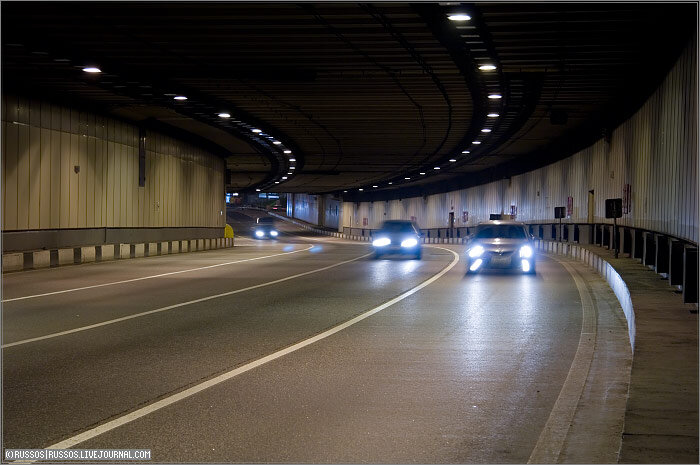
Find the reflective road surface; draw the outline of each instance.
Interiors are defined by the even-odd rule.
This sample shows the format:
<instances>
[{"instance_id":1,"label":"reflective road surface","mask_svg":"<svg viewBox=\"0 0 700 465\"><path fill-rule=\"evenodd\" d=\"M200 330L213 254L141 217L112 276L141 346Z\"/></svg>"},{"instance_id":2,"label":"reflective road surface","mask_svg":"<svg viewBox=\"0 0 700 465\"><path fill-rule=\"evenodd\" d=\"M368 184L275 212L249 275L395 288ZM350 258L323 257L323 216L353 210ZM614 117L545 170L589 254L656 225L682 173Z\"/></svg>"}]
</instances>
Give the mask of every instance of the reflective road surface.
<instances>
[{"instance_id":1,"label":"reflective road surface","mask_svg":"<svg viewBox=\"0 0 700 465\"><path fill-rule=\"evenodd\" d=\"M277 241L260 241L237 236L235 248L5 274L3 278L3 387L4 443L6 448L58 447L151 449L154 462L397 462L402 463L527 462L559 397L577 351L582 328L582 298L570 273L555 259L539 256L536 276L491 272L465 277L463 246L425 246L422 260L395 258L373 260L370 245L307 234L286 225Z\"/></svg>"}]
</instances>

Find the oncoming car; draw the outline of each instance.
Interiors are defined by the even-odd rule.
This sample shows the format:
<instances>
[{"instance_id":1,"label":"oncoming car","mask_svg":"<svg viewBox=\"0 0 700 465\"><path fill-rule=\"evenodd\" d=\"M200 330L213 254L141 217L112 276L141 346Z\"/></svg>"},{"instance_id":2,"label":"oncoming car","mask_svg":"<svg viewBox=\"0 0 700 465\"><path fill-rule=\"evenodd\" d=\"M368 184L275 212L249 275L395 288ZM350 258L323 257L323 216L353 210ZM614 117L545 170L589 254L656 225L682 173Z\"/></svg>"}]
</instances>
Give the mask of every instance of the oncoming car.
<instances>
[{"instance_id":1,"label":"oncoming car","mask_svg":"<svg viewBox=\"0 0 700 465\"><path fill-rule=\"evenodd\" d=\"M467 273L474 273L484 268L499 269L515 269L527 273L536 274L535 247L533 238L528 232L524 224L512 221L493 220L477 225L476 230L469 242L467 250Z\"/></svg>"},{"instance_id":2,"label":"oncoming car","mask_svg":"<svg viewBox=\"0 0 700 465\"><path fill-rule=\"evenodd\" d=\"M422 254L421 237L421 233L415 224L411 221L399 220L391 220L383 223L380 229L373 234L373 240L372 244L375 252L375 258L379 258L383 255L390 254L414 255L417 259L421 259Z\"/></svg>"},{"instance_id":3,"label":"oncoming car","mask_svg":"<svg viewBox=\"0 0 700 465\"><path fill-rule=\"evenodd\" d=\"M279 234L278 230L274 226L274 219L271 217L263 217L257 219L257 224L253 228L253 237L260 239L273 238L277 238Z\"/></svg>"}]
</instances>

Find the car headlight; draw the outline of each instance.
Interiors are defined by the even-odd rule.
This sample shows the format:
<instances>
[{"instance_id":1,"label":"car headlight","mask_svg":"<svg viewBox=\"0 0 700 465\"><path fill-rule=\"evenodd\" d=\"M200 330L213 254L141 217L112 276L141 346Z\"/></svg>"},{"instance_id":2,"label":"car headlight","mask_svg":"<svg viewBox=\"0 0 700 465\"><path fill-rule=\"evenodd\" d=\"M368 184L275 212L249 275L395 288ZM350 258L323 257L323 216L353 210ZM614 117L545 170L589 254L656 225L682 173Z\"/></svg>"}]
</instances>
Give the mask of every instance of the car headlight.
<instances>
[{"instance_id":1,"label":"car headlight","mask_svg":"<svg viewBox=\"0 0 700 465\"><path fill-rule=\"evenodd\" d=\"M391 242L389 238L382 237L384 238L378 238L374 240L373 239L372 245L376 247L382 247L390 244Z\"/></svg>"},{"instance_id":2,"label":"car headlight","mask_svg":"<svg viewBox=\"0 0 700 465\"><path fill-rule=\"evenodd\" d=\"M259 230L254 232L257 237L262 237L264 236L264 232Z\"/></svg>"},{"instance_id":3,"label":"car headlight","mask_svg":"<svg viewBox=\"0 0 700 465\"><path fill-rule=\"evenodd\" d=\"M532 257L533 253L533 251L531 247L527 245L520 247L520 251L519 253L520 257L528 258Z\"/></svg>"},{"instance_id":4,"label":"car headlight","mask_svg":"<svg viewBox=\"0 0 700 465\"><path fill-rule=\"evenodd\" d=\"M484 253L484 249L481 245L476 245L469 250L468 254L470 258L474 258L479 257Z\"/></svg>"},{"instance_id":5,"label":"car headlight","mask_svg":"<svg viewBox=\"0 0 700 465\"><path fill-rule=\"evenodd\" d=\"M414 238L410 238L403 240L401 243L401 247L408 248L416 246L418 243L416 239Z\"/></svg>"},{"instance_id":6,"label":"car headlight","mask_svg":"<svg viewBox=\"0 0 700 465\"><path fill-rule=\"evenodd\" d=\"M271 236L276 237L278 236L278 232L275 230L271 230L270 233Z\"/></svg>"}]
</instances>

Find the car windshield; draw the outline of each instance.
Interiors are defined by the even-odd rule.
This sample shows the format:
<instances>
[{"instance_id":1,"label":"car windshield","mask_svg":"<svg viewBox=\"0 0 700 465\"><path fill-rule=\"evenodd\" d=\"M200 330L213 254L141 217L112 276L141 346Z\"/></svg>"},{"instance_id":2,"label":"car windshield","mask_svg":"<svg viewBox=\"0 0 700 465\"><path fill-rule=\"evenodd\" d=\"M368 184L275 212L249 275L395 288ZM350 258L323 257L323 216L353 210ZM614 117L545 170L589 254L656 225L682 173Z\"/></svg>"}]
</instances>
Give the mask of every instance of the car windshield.
<instances>
[{"instance_id":1,"label":"car windshield","mask_svg":"<svg viewBox=\"0 0 700 465\"><path fill-rule=\"evenodd\" d=\"M411 223L403 222L385 222L381 228L380 232L391 233L413 233L415 232Z\"/></svg>"},{"instance_id":2,"label":"car windshield","mask_svg":"<svg viewBox=\"0 0 700 465\"><path fill-rule=\"evenodd\" d=\"M258 224L270 224L274 222L274 218L268 217L260 217L262 218L258 218Z\"/></svg>"},{"instance_id":3,"label":"car windshield","mask_svg":"<svg viewBox=\"0 0 700 465\"><path fill-rule=\"evenodd\" d=\"M495 238L518 239L523 239L527 237L524 229L522 226L512 225L489 225L480 227L476 235L476 238L485 239Z\"/></svg>"}]
</instances>

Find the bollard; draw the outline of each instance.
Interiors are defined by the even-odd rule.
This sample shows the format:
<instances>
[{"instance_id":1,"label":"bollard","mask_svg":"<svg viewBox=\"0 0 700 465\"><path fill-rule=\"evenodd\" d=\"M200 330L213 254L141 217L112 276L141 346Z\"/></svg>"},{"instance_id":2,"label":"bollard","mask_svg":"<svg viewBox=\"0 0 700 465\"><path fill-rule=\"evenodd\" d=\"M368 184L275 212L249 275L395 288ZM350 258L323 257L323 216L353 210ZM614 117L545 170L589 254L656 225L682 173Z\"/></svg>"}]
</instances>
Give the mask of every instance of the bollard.
<instances>
[{"instance_id":1,"label":"bollard","mask_svg":"<svg viewBox=\"0 0 700 465\"><path fill-rule=\"evenodd\" d=\"M683 243L676 239L671 239L669 243L669 254L670 258L669 273L669 282L671 286L683 285L684 257L684 251L685 247Z\"/></svg>"},{"instance_id":2,"label":"bollard","mask_svg":"<svg viewBox=\"0 0 700 465\"><path fill-rule=\"evenodd\" d=\"M683 303L698 303L698 251L697 247L685 245L684 258L683 292Z\"/></svg>"}]
</instances>

